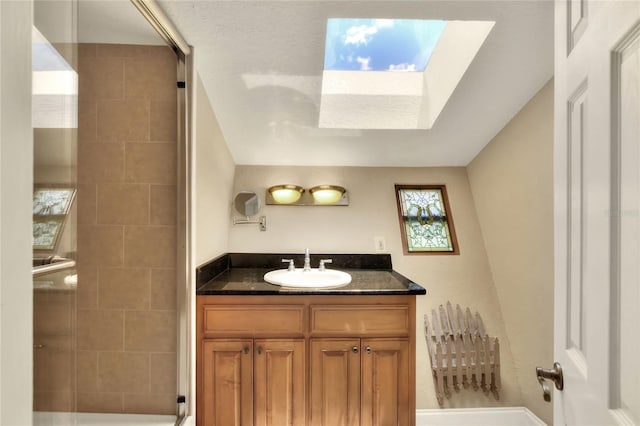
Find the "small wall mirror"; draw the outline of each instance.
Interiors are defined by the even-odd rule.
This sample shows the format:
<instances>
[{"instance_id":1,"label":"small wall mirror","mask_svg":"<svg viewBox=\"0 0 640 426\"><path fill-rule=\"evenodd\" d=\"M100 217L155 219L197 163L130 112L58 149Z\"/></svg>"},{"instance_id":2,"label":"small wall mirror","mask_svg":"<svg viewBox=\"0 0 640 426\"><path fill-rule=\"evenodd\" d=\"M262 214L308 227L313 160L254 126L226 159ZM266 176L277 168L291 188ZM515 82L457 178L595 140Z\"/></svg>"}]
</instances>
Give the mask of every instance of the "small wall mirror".
<instances>
[{"instance_id":1,"label":"small wall mirror","mask_svg":"<svg viewBox=\"0 0 640 426\"><path fill-rule=\"evenodd\" d=\"M234 207L237 212L244 216L248 218L257 215L259 211L261 206L260 199L255 192L239 192L234 199Z\"/></svg>"}]
</instances>

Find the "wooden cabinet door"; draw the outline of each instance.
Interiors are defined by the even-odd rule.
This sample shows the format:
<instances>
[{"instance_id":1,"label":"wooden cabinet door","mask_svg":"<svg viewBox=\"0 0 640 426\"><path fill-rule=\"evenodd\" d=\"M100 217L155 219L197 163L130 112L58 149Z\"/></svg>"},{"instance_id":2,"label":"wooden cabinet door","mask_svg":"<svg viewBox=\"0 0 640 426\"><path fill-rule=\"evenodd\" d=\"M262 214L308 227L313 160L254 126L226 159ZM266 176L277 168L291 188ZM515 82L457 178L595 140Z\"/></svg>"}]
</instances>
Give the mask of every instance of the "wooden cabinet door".
<instances>
[{"instance_id":1,"label":"wooden cabinet door","mask_svg":"<svg viewBox=\"0 0 640 426\"><path fill-rule=\"evenodd\" d=\"M310 426L360 426L360 339L310 339Z\"/></svg>"},{"instance_id":2,"label":"wooden cabinet door","mask_svg":"<svg viewBox=\"0 0 640 426\"><path fill-rule=\"evenodd\" d=\"M202 384L203 392L199 409L202 410L200 426L252 426L252 393L253 363L252 359L253 343L251 339L214 339L204 341L202 348Z\"/></svg>"},{"instance_id":3,"label":"wooden cabinet door","mask_svg":"<svg viewBox=\"0 0 640 426\"><path fill-rule=\"evenodd\" d=\"M305 343L303 339L256 339L254 343L254 426L296 426L305 424L306 393L305 388L306 365L305 360Z\"/></svg>"},{"instance_id":4,"label":"wooden cabinet door","mask_svg":"<svg viewBox=\"0 0 640 426\"><path fill-rule=\"evenodd\" d=\"M362 339L362 385L361 396L362 412L362 426L403 426L413 424L415 413L410 411L409 395L414 393L410 392L409 363L409 339Z\"/></svg>"}]
</instances>

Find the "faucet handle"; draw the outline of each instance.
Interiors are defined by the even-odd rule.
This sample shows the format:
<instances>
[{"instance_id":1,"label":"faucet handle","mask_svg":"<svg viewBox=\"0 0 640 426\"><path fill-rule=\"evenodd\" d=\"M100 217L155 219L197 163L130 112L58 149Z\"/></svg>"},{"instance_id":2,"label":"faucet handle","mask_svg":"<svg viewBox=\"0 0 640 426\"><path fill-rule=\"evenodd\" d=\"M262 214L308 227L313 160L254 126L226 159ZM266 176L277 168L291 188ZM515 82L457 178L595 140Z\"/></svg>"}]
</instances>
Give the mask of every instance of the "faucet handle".
<instances>
[{"instance_id":1,"label":"faucet handle","mask_svg":"<svg viewBox=\"0 0 640 426\"><path fill-rule=\"evenodd\" d=\"M288 267L288 271L294 271L295 269L294 260L292 259L282 259L281 262L285 263L289 263Z\"/></svg>"},{"instance_id":2,"label":"faucet handle","mask_svg":"<svg viewBox=\"0 0 640 426\"><path fill-rule=\"evenodd\" d=\"M325 269L325 264L330 263L332 263L332 259L322 259L320 260L319 269L320 271L324 271L326 268Z\"/></svg>"}]
</instances>

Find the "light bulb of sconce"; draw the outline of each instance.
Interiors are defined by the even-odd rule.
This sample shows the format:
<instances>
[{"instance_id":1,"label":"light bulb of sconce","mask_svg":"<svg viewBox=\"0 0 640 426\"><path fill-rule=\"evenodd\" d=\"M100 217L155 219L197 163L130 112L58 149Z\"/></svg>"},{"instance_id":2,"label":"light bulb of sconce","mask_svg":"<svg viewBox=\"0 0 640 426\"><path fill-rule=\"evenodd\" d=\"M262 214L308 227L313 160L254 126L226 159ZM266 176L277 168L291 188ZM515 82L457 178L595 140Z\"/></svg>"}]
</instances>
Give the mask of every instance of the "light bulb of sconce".
<instances>
[{"instance_id":1,"label":"light bulb of sconce","mask_svg":"<svg viewBox=\"0 0 640 426\"><path fill-rule=\"evenodd\" d=\"M281 204L292 204L298 201L305 189L296 185L277 185L267 189L276 203Z\"/></svg>"},{"instance_id":2,"label":"light bulb of sconce","mask_svg":"<svg viewBox=\"0 0 640 426\"><path fill-rule=\"evenodd\" d=\"M334 204L338 202L346 191L343 187L335 185L319 185L309 189L309 191L312 195L316 204Z\"/></svg>"}]
</instances>

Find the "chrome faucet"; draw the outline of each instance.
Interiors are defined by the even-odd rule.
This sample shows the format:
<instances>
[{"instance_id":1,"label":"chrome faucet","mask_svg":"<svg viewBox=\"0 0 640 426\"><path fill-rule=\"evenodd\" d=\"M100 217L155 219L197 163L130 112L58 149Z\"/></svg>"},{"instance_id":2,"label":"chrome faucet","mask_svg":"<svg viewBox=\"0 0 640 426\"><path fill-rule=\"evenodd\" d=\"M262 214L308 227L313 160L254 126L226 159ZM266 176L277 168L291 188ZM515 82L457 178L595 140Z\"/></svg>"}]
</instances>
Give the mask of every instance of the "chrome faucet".
<instances>
[{"instance_id":1,"label":"chrome faucet","mask_svg":"<svg viewBox=\"0 0 640 426\"><path fill-rule=\"evenodd\" d=\"M291 272L296 270L295 269L294 260L292 259L282 259L281 261L284 263L288 263L288 267L287 270Z\"/></svg>"},{"instance_id":2,"label":"chrome faucet","mask_svg":"<svg viewBox=\"0 0 640 426\"><path fill-rule=\"evenodd\" d=\"M306 248L305 250L305 254L303 271L309 271L311 270L310 259L310 255L309 248Z\"/></svg>"},{"instance_id":3,"label":"chrome faucet","mask_svg":"<svg viewBox=\"0 0 640 426\"><path fill-rule=\"evenodd\" d=\"M330 263L332 263L332 259L321 259L319 263L319 268L317 269L321 272L326 270L325 265L325 264Z\"/></svg>"}]
</instances>

